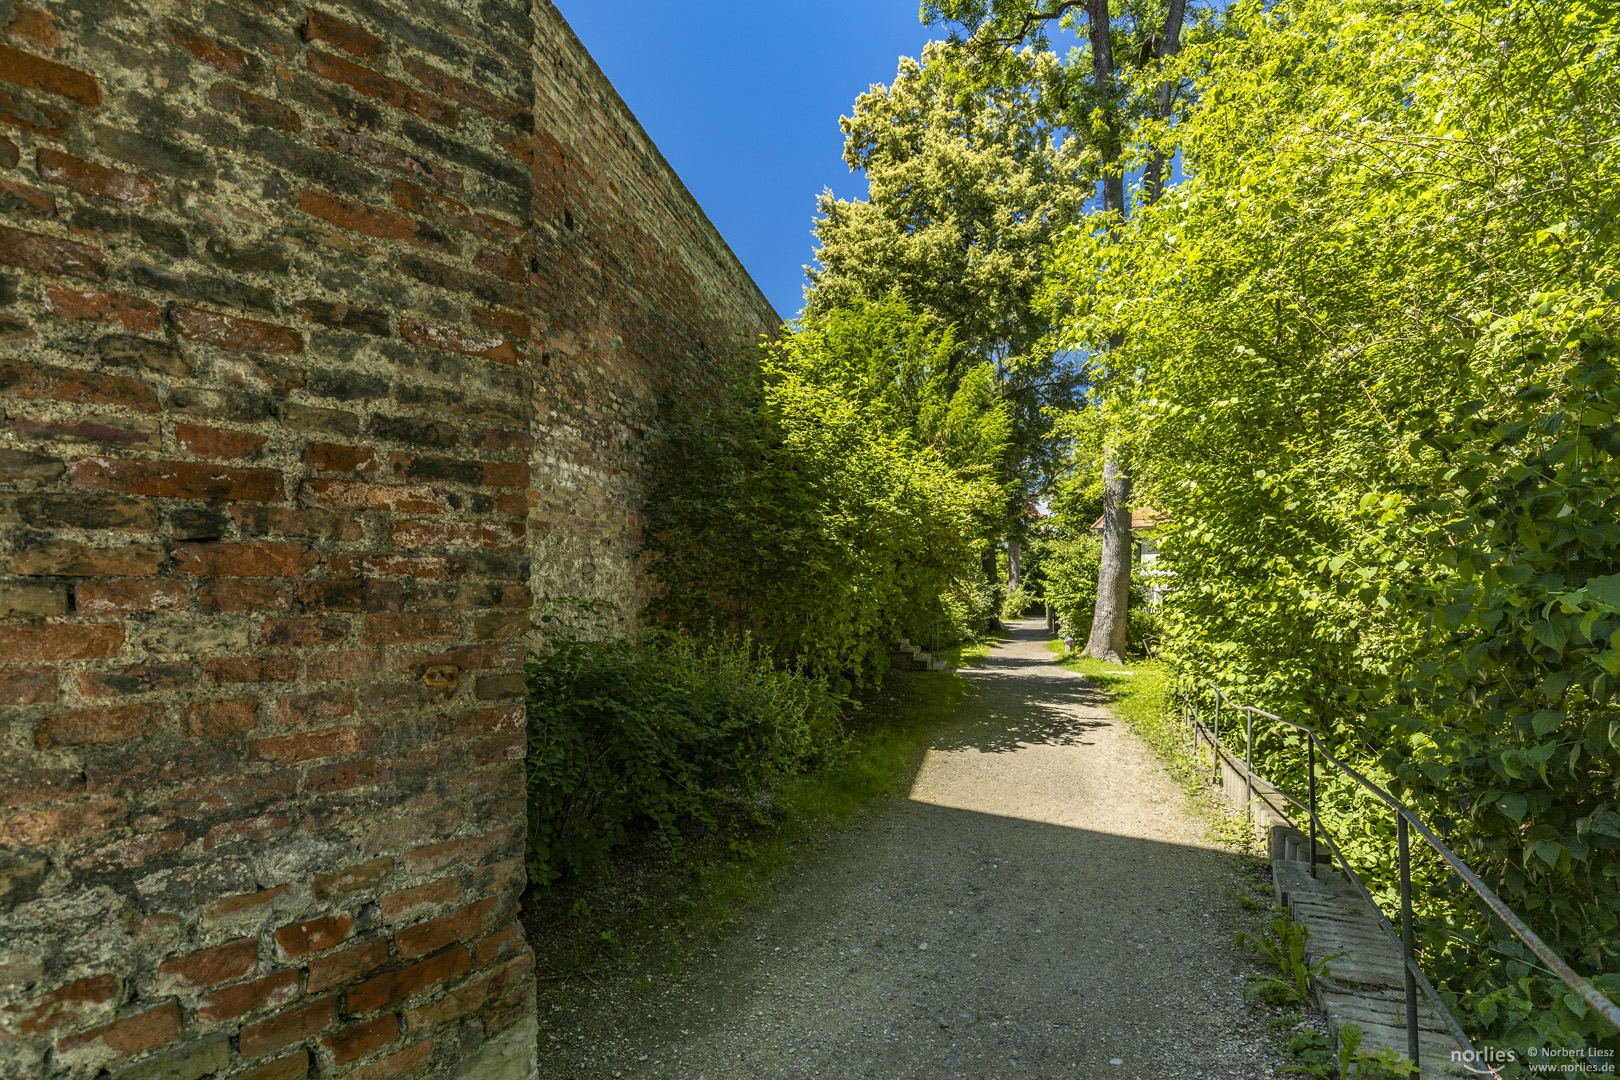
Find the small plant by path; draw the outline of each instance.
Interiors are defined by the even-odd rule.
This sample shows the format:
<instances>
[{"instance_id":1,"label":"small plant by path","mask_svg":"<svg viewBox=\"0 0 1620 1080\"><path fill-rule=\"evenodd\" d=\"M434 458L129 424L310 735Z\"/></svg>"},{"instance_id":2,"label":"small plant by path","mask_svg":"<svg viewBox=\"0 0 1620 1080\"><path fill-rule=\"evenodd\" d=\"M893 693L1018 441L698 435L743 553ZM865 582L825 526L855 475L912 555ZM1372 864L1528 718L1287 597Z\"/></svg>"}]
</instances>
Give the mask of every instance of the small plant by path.
<instances>
[{"instance_id":1,"label":"small plant by path","mask_svg":"<svg viewBox=\"0 0 1620 1080\"><path fill-rule=\"evenodd\" d=\"M1239 947L1252 949L1263 955L1277 968L1280 975L1262 975L1252 980L1245 996L1251 1000L1262 1000L1271 1004L1306 1003L1312 1001L1318 978L1331 976L1330 961L1348 955L1341 952L1312 963L1306 959L1304 950L1310 933L1303 924L1293 921L1285 910L1278 908L1268 930L1258 934L1238 933L1236 940Z\"/></svg>"}]
</instances>

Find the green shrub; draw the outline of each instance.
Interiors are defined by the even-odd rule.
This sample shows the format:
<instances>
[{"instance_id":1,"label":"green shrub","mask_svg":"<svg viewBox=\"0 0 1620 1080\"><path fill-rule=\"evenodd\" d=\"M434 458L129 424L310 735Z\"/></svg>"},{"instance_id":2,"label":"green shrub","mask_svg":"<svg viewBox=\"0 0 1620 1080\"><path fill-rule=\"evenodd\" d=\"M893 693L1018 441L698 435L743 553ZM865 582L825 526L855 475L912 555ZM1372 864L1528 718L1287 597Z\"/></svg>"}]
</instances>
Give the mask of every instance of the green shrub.
<instances>
[{"instance_id":1,"label":"green shrub","mask_svg":"<svg viewBox=\"0 0 1620 1080\"><path fill-rule=\"evenodd\" d=\"M1008 592L1002 604L1000 616L1003 620L1012 621L1024 619L1031 608L1040 602L1037 596L1021 584Z\"/></svg>"},{"instance_id":2,"label":"green shrub","mask_svg":"<svg viewBox=\"0 0 1620 1080\"><path fill-rule=\"evenodd\" d=\"M650 836L670 846L678 845L682 827L712 820L718 805L739 803L782 777L806 770L842 745L842 702L821 680L778 669L756 655L747 643L661 634L636 641L560 640L528 662L529 879L542 889L566 874L582 875L603 867L613 850L635 836Z\"/></svg>"}]
</instances>

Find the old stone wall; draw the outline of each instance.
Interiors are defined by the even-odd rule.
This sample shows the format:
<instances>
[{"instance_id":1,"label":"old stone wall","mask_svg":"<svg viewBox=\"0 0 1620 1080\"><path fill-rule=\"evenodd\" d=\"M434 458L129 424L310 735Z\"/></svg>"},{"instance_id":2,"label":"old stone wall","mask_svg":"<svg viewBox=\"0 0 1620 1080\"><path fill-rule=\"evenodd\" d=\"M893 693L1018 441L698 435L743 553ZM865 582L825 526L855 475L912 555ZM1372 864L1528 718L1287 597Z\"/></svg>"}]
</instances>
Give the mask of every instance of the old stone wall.
<instances>
[{"instance_id":1,"label":"old stone wall","mask_svg":"<svg viewBox=\"0 0 1620 1080\"><path fill-rule=\"evenodd\" d=\"M735 355L778 329L780 319L550 3L537 7L534 250L538 263L537 302L545 328L536 384L537 410L535 480L530 493L534 588L541 604L571 598L602 599L615 605L620 623L633 623L647 595L647 574L635 562L648 449L668 401L712 388L711 360Z\"/></svg>"},{"instance_id":2,"label":"old stone wall","mask_svg":"<svg viewBox=\"0 0 1620 1080\"><path fill-rule=\"evenodd\" d=\"M645 591L633 563L646 437L662 400L704 383L703 357L770 329L774 315L552 7L519 0L351 0L325 7L278 0L0 0L0 1076L164 1079L453 1076L521 1080L534 1070L533 959L516 916L523 883L522 659L534 594L612 598L632 622Z\"/></svg>"}]
</instances>

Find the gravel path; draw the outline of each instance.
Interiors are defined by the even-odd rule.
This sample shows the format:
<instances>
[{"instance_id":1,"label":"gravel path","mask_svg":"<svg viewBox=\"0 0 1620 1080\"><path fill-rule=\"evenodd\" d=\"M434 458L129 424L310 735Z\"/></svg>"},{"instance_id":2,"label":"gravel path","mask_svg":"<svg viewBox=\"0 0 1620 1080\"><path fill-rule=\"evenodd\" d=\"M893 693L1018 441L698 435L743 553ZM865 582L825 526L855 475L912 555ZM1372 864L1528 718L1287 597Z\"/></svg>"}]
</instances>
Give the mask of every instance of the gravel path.
<instances>
[{"instance_id":1,"label":"gravel path","mask_svg":"<svg viewBox=\"0 0 1620 1080\"><path fill-rule=\"evenodd\" d=\"M1103 697L1046 652L1044 624L1028 623L969 675L973 689L954 723L936 739L907 798L871 815L778 886L769 905L745 919L704 968L628 1010L603 1000L600 1016L622 1015L614 1028L580 1039L561 1021L542 1035L542 1075L562 1077L664 1077L682 1080L771 1080L800 1077L967 1080L1273 1076L1277 1064L1264 1033L1264 1016L1241 1001L1250 962L1233 945L1238 908L1226 894L1248 888L1237 857L1214 844L1150 749L1108 714Z\"/></svg>"}]
</instances>

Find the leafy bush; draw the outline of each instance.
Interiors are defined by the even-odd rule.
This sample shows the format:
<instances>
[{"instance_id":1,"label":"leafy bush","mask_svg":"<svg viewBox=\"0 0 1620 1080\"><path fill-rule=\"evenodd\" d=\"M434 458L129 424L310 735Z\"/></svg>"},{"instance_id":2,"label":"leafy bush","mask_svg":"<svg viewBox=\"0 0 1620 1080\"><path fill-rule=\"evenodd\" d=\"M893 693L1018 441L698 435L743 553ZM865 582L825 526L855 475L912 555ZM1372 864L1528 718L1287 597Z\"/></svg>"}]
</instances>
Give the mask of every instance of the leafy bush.
<instances>
[{"instance_id":1,"label":"leafy bush","mask_svg":"<svg viewBox=\"0 0 1620 1080\"><path fill-rule=\"evenodd\" d=\"M1039 598L1022 584L1009 591L1001 605L1000 618L1007 621L1014 621L1026 618L1030 610L1040 602Z\"/></svg>"},{"instance_id":2,"label":"leafy bush","mask_svg":"<svg viewBox=\"0 0 1620 1080\"><path fill-rule=\"evenodd\" d=\"M566 874L586 874L605 865L613 850L634 836L651 836L669 845L677 845L683 826L711 820L716 806L739 803L781 777L803 771L837 749L841 742L843 702L821 680L776 668L743 642L659 635L635 641L558 640L528 661L528 868L530 880L542 889Z\"/></svg>"},{"instance_id":3,"label":"leafy bush","mask_svg":"<svg viewBox=\"0 0 1620 1080\"><path fill-rule=\"evenodd\" d=\"M661 624L701 633L708 627L751 638L779 663L798 663L841 686L870 685L882 676L894 638L932 626L964 602L1005 494L991 474L1006 442L1008 420L982 370L953 380L949 366L955 347L949 331L892 303L836 313L821 323L802 326L765 352L739 361L720 400L673 415L651 500L646 555L662 584L650 611Z\"/></svg>"}]
</instances>

